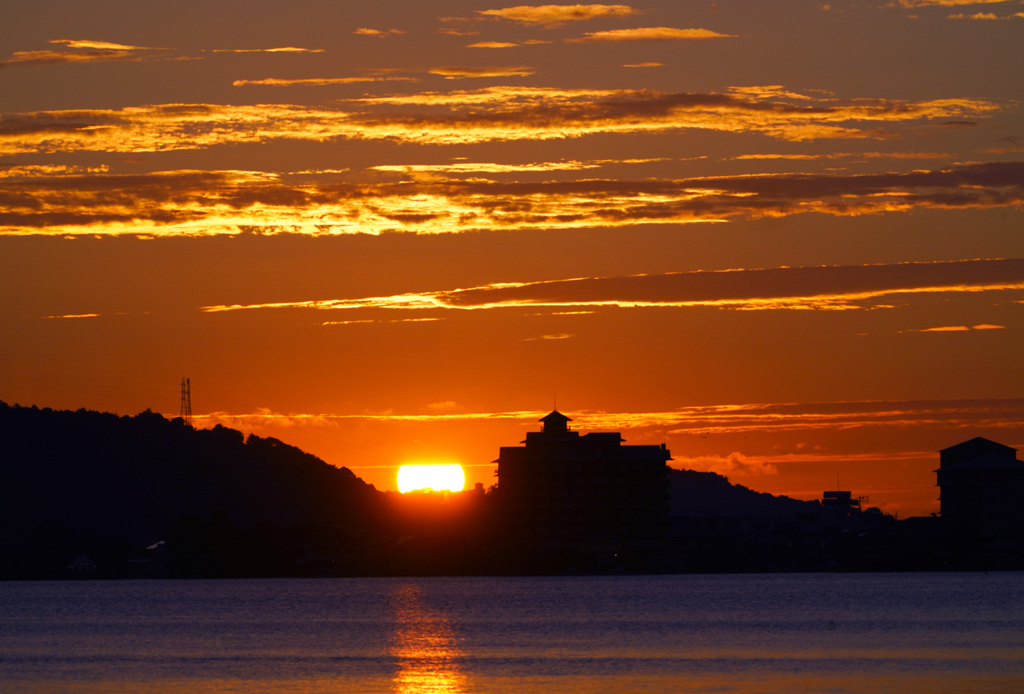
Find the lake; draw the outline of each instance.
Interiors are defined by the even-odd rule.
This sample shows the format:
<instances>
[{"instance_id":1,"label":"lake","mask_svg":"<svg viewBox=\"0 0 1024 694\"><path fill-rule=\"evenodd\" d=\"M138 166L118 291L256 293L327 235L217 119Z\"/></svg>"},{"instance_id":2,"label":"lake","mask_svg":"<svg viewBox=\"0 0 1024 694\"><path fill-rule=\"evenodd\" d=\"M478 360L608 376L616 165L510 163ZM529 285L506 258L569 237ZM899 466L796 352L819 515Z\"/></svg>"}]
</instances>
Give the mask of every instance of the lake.
<instances>
[{"instance_id":1,"label":"lake","mask_svg":"<svg viewBox=\"0 0 1024 694\"><path fill-rule=\"evenodd\" d=\"M0 688L5 693L108 692L282 693L287 692L503 693L508 692L1024 692L1024 573L894 573L890 574L770 574L511 578L507 577L0 582Z\"/></svg>"}]
</instances>

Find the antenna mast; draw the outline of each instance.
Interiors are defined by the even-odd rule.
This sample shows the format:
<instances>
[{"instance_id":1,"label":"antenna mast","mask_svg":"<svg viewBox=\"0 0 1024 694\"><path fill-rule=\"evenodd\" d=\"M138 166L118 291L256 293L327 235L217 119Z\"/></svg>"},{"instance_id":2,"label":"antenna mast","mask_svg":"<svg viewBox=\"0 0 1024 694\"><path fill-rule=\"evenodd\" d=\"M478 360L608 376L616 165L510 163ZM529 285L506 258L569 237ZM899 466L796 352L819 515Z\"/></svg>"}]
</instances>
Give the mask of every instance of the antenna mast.
<instances>
[{"instance_id":1,"label":"antenna mast","mask_svg":"<svg viewBox=\"0 0 1024 694\"><path fill-rule=\"evenodd\" d=\"M192 413L190 391L190 379L182 377L181 386L181 399L180 416L184 421L187 424L191 425Z\"/></svg>"}]
</instances>

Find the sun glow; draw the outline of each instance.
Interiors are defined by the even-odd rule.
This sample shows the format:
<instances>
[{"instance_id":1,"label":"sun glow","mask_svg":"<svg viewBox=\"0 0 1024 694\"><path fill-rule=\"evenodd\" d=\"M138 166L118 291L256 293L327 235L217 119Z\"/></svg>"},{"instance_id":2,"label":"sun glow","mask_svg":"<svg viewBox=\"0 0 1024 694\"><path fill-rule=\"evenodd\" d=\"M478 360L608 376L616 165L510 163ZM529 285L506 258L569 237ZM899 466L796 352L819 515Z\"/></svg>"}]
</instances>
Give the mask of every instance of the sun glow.
<instances>
[{"instance_id":1,"label":"sun glow","mask_svg":"<svg viewBox=\"0 0 1024 694\"><path fill-rule=\"evenodd\" d=\"M403 493L421 490L446 491L462 491L465 484L465 476L462 467L457 464L412 464L400 466L397 479L399 491Z\"/></svg>"}]
</instances>

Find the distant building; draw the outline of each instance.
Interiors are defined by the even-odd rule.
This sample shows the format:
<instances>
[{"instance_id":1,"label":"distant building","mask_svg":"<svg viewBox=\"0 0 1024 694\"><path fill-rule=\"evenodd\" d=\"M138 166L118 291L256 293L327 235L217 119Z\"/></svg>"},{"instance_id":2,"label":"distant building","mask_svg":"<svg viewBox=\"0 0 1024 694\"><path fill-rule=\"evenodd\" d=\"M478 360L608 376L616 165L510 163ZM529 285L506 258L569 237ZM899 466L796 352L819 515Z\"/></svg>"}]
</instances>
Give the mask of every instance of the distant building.
<instances>
[{"instance_id":1,"label":"distant building","mask_svg":"<svg viewBox=\"0 0 1024 694\"><path fill-rule=\"evenodd\" d=\"M861 499L853 496L851 491L840 491L824 491L820 509L822 529L827 532L859 531L861 527Z\"/></svg>"},{"instance_id":2,"label":"distant building","mask_svg":"<svg viewBox=\"0 0 1024 694\"><path fill-rule=\"evenodd\" d=\"M669 507L667 469L670 453L664 445L624 445L620 433L590 433L583 435L568 429L569 418L556 410L541 419L543 431L528 433L523 446L501 447L498 461L498 490L506 527L533 547L611 559L619 553L652 549L667 536Z\"/></svg>"},{"instance_id":3,"label":"distant building","mask_svg":"<svg viewBox=\"0 0 1024 694\"><path fill-rule=\"evenodd\" d=\"M97 572L97 565L86 554L82 553L67 567L70 575L77 577L88 577L95 576Z\"/></svg>"},{"instance_id":4,"label":"distant building","mask_svg":"<svg viewBox=\"0 0 1024 694\"><path fill-rule=\"evenodd\" d=\"M1024 539L1024 463L1016 458L1016 449L979 437L940 451L940 466L937 472L937 482L940 489L940 515L944 526L953 532L969 534L985 540Z\"/></svg>"}]
</instances>

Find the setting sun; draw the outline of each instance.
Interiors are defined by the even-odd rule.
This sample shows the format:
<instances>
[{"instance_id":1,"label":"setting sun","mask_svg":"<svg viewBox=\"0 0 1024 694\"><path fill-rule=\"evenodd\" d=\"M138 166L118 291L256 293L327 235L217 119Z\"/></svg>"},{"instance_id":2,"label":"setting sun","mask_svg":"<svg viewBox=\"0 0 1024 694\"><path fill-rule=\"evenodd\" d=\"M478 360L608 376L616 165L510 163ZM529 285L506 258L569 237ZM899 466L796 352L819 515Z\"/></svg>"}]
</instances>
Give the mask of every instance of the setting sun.
<instances>
[{"instance_id":1,"label":"setting sun","mask_svg":"<svg viewBox=\"0 0 1024 694\"><path fill-rule=\"evenodd\" d=\"M397 480L399 491L403 493L420 490L447 491L462 491L465 484L465 476L462 467L457 464L413 464L411 465L402 465L399 470Z\"/></svg>"}]
</instances>

